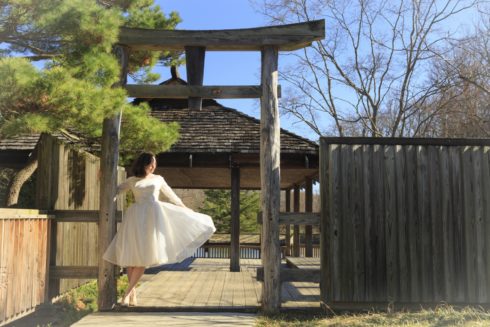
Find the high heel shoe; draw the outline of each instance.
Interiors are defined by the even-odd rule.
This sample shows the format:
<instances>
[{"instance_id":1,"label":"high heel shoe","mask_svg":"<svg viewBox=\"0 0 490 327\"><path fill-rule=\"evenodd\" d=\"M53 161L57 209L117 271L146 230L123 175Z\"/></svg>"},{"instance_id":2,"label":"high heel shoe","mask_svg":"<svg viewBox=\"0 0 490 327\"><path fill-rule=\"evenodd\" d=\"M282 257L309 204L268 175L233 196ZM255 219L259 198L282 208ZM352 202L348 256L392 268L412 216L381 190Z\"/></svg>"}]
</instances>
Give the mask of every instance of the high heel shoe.
<instances>
[{"instance_id":1,"label":"high heel shoe","mask_svg":"<svg viewBox=\"0 0 490 327\"><path fill-rule=\"evenodd\" d=\"M136 290L134 289L133 289L129 296L129 306L137 306Z\"/></svg>"},{"instance_id":2,"label":"high heel shoe","mask_svg":"<svg viewBox=\"0 0 490 327\"><path fill-rule=\"evenodd\" d=\"M124 307L128 307L130 304L130 299L129 295L127 295L123 297L118 303L120 306Z\"/></svg>"}]
</instances>

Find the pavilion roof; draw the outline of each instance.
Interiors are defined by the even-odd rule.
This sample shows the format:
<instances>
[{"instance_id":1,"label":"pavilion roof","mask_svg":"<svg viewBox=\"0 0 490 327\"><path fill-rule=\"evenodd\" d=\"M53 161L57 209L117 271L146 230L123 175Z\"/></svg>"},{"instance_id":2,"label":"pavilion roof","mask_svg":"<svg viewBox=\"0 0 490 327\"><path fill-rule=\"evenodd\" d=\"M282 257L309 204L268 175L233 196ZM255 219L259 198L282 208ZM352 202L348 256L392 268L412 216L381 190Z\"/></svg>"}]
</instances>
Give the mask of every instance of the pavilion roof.
<instances>
[{"instance_id":1,"label":"pavilion roof","mask_svg":"<svg viewBox=\"0 0 490 327\"><path fill-rule=\"evenodd\" d=\"M191 110L184 108L161 109L157 104L153 103L151 115L163 122L169 122L178 121L181 127L179 140L171 148L168 152L201 153L205 152L222 153L260 153L260 121L237 110L225 107L219 104L203 106L202 111ZM313 142L282 129L281 134L281 153L318 154L318 145Z\"/></svg>"},{"instance_id":2,"label":"pavilion roof","mask_svg":"<svg viewBox=\"0 0 490 327\"><path fill-rule=\"evenodd\" d=\"M259 120L235 109L226 107L211 99L203 99L202 110L189 110L187 99L135 99L134 104L147 101L152 110L151 115L163 122L178 122L181 127L179 140L171 148L168 152L173 153L260 153L260 124ZM281 128L281 153L318 155L318 148L317 143ZM186 81L182 80L174 70L172 78L161 83L161 85L175 84L180 85L187 85Z\"/></svg>"}]
</instances>

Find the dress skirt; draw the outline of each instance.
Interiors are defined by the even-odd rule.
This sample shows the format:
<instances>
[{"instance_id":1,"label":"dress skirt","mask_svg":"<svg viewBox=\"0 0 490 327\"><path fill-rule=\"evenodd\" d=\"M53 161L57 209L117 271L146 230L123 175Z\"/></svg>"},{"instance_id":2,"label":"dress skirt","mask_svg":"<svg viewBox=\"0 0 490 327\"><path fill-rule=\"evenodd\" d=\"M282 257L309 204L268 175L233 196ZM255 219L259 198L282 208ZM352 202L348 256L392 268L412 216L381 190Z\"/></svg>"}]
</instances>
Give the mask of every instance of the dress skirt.
<instances>
[{"instance_id":1,"label":"dress skirt","mask_svg":"<svg viewBox=\"0 0 490 327\"><path fill-rule=\"evenodd\" d=\"M131 205L127 210L117 233L104 254L102 259L123 267L150 267L179 262L193 255L197 249L209 239L216 230L211 217L170 203L152 200L154 201L137 202Z\"/></svg>"}]
</instances>

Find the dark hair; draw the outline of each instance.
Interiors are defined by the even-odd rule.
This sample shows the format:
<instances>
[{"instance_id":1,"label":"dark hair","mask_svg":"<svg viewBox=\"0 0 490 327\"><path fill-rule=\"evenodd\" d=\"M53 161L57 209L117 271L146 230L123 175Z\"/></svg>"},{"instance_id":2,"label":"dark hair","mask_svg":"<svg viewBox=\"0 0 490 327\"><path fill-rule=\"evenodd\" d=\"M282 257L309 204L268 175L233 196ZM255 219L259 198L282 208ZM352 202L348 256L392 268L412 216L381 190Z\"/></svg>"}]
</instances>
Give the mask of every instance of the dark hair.
<instances>
[{"instance_id":1,"label":"dark hair","mask_svg":"<svg viewBox=\"0 0 490 327\"><path fill-rule=\"evenodd\" d=\"M155 157L153 153L148 152L144 152L139 155L137 159L133 162L132 169L134 176L139 177L145 177L146 175L145 167L151 164L153 158Z\"/></svg>"}]
</instances>

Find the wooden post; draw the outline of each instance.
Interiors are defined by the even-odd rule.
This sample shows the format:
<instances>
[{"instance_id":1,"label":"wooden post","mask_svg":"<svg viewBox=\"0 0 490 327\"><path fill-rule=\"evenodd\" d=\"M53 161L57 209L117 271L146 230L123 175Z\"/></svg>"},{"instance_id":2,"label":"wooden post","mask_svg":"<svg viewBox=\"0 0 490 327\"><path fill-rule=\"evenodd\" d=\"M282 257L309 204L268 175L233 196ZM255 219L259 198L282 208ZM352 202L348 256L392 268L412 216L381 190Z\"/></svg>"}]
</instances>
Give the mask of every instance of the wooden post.
<instances>
[{"instance_id":1,"label":"wooden post","mask_svg":"<svg viewBox=\"0 0 490 327\"><path fill-rule=\"evenodd\" d=\"M300 226L298 225L294 225L293 230L293 257L299 257L300 255ZM293 211L296 212L300 212L300 189L299 185L295 185L293 191Z\"/></svg>"},{"instance_id":2,"label":"wooden post","mask_svg":"<svg viewBox=\"0 0 490 327\"><path fill-rule=\"evenodd\" d=\"M260 141L261 200L262 215L262 262L264 270L264 280L262 288L262 309L265 314L273 314L278 313L281 303L281 296L280 267L281 255L279 237L280 184L280 124L278 106L277 86L278 80L278 48L273 46L263 46L261 53L262 57L261 70L261 82L262 88L260 128L261 132Z\"/></svg>"},{"instance_id":3,"label":"wooden post","mask_svg":"<svg viewBox=\"0 0 490 327\"><path fill-rule=\"evenodd\" d=\"M230 255L230 271L235 272L240 272L240 170L239 166L233 163L231 169L231 232Z\"/></svg>"},{"instance_id":4,"label":"wooden post","mask_svg":"<svg viewBox=\"0 0 490 327\"><path fill-rule=\"evenodd\" d=\"M291 254L291 225L287 224L286 227L285 236L286 256L290 256ZM292 190L289 189L285 190L285 211L287 212L291 212L291 191Z\"/></svg>"},{"instance_id":5,"label":"wooden post","mask_svg":"<svg viewBox=\"0 0 490 327\"><path fill-rule=\"evenodd\" d=\"M205 47L189 46L185 46L186 59L187 81L189 85L203 86L204 65L205 55ZM188 97L188 105L190 110L202 110L202 98L198 97Z\"/></svg>"},{"instance_id":6,"label":"wooden post","mask_svg":"<svg viewBox=\"0 0 490 327\"><path fill-rule=\"evenodd\" d=\"M307 178L306 180L305 187L305 212L312 212L313 210L313 196L312 189L313 183L311 178ZM312 257L313 255L312 231L312 225L306 225L305 228L305 257Z\"/></svg>"},{"instance_id":7,"label":"wooden post","mask_svg":"<svg viewBox=\"0 0 490 327\"><path fill-rule=\"evenodd\" d=\"M104 119L103 124L101 161L101 177L99 223L98 245L99 259L98 282L98 307L100 311L109 310L116 304L116 289L115 266L101 258L103 254L112 240L116 232L116 220L115 213L116 205L114 198L116 194L117 182L117 171L119 148L119 130L121 114L117 114L115 117ZM128 58L128 49L121 46L115 46L114 50L121 64L121 70L120 81L116 86L126 85Z\"/></svg>"}]
</instances>

